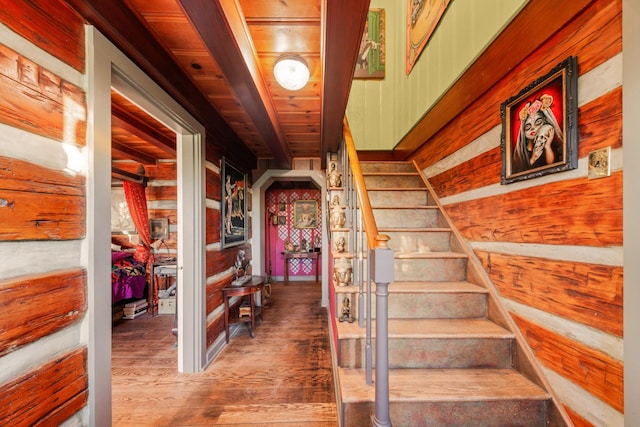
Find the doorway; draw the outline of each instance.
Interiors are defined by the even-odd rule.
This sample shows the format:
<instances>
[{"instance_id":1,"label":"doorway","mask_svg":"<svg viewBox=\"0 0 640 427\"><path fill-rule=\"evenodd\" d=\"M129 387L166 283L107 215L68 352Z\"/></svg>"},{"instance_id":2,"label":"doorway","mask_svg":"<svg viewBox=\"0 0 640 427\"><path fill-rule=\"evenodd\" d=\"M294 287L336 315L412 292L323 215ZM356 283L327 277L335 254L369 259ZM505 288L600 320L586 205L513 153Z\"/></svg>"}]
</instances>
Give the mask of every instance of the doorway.
<instances>
[{"instance_id":1,"label":"doorway","mask_svg":"<svg viewBox=\"0 0 640 427\"><path fill-rule=\"evenodd\" d=\"M88 67L87 109L88 113L87 148L89 169L87 179L87 235L85 252L88 258L87 280L89 309L87 318L89 387L90 425L107 425L111 423L111 305L104 302L111 300L111 289L107 285L110 276L111 124L111 89L116 90L176 133L177 175L177 234L190 237L177 240L177 279L181 287L181 297L178 301L178 371L183 372L198 372L203 368L205 359L204 282L205 284L204 220L204 128L186 111L93 27L87 27Z\"/></svg>"}]
</instances>

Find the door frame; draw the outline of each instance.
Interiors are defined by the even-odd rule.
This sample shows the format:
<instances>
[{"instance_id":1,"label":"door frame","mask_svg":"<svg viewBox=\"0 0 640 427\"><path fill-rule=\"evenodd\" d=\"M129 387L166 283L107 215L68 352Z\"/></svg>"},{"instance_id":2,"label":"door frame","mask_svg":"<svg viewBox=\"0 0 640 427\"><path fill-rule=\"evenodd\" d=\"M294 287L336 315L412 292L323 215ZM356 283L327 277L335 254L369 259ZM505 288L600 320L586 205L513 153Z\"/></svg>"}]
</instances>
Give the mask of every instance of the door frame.
<instances>
[{"instance_id":1,"label":"door frame","mask_svg":"<svg viewBox=\"0 0 640 427\"><path fill-rule=\"evenodd\" d=\"M205 258L204 241L205 219L205 161L205 128L110 42L95 27L87 26L87 160L89 166L87 176L87 237L83 253L87 256L88 314L84 329L88 335L89 411L90 425L110 425L111 419L111 291L108 284L111 269L110 256L111 142L111 88L113 87L176 133L177 171L177 230L178 234L177 263L177 278L180 288L178 302L178 371L183 372L199 372L204 368L206 344L204 282L205 284Z\"/></svg>"}]
</instances>

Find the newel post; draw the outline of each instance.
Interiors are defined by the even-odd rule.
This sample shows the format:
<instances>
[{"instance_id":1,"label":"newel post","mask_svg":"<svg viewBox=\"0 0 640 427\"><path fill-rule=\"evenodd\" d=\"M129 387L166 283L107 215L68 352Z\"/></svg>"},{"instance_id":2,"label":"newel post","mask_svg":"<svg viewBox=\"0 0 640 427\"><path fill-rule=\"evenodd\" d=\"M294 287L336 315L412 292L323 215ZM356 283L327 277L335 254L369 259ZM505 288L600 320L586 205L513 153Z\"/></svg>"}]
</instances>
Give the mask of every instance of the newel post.
<instances>
[{"instance_id":1,"label":"newel post","mask_svg":"<svg viewBox=\"0 0 640 427\"><path fill-rule=\"evenodd\" d=\"M388 355L388 286L394 279L394 251L388 247L387 242L390 238L388 235L380 234L376 236L376 247L370 251L371 269L371 277L376 286L376 345L375 392L375 413L372 419L372 426L376 427L391 426L389 411L389 378Z\"/></svg>"}]
</instances>

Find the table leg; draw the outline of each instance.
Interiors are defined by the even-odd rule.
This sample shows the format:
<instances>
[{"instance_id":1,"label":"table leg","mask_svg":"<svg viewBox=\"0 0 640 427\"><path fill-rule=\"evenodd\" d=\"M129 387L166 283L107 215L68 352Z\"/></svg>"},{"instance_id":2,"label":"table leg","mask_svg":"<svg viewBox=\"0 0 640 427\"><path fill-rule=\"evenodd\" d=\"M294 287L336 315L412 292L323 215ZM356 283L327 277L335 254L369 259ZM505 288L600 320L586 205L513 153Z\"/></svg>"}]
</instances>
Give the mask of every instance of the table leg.
<instances>
[{"instance_id":1,"label":"table leg","mask_svg":"<svg viewBox=\"0 0 640 427\"><path fill-rule=\"evenodd\" d=\"M250 328L250 335L253 339L254 338L255 318L255 290L251 290L253 291L249 294L251 311Z\"/></svg>"},{"instance_id":2,"label":"table leg","mask_svg":"<svg viewBox=\"0 0 640 427\"><path fill-rule=\"evenodd\" d=\"M289 260L285 255L284 262L284 284L287 285L288 285L289 277Z\"/></svg>"},{"instance_id":3,"label":"table leg","mask_svg":"<svg viewBox=\"0 0 640 427\"><path fill-rule=\"evenodd\" d=\"M224 321L225 325L226 341L227 345L229 342L229 308L228 297L224 296L225 310L225 314Z\"/></svg>"}]
</instances>

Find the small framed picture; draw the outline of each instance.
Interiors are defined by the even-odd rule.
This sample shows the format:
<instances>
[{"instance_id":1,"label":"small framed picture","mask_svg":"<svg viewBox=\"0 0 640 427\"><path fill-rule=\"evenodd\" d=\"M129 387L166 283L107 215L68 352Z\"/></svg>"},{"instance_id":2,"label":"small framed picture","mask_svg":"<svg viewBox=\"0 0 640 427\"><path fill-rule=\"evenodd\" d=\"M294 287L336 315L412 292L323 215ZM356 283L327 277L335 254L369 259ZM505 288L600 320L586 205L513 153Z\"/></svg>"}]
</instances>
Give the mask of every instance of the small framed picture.
<instances>
[{"instance_id":1,"label":"small framed picture","mask_svg":"<svg viewBox=\"0 0 640 427\"><path fill-rule=\"evenodd\" d=\"M317 219L318 215L317 210L317 200L299 200L294 202L294 227L298 229L302 229L317 228Z\"/></svg>"},{"instance_id":2,"label":"small framed picture","mask_svg":"<svg viewBox=\"0 0 640 427\"><path fill-rule=\"evenodd\" d=\"M161 218L157 219L150 219L150 236L152 240L167 240L169 236L169 222L168 218Z\"/></svg>"},{"instance_id":3,"label":"small framed picture","mask_svg":"<svg viewBox=\"0 0 640 427\"><path fill-rule=\"evenodd\" d=\"M578 150L577 61L576 57L569 57L549 72L526 87L515 96L504 102L501 106L502 127L501 144L502 165L501 185L577 168L578 164Z\"/></svg>"}]
</instances>

